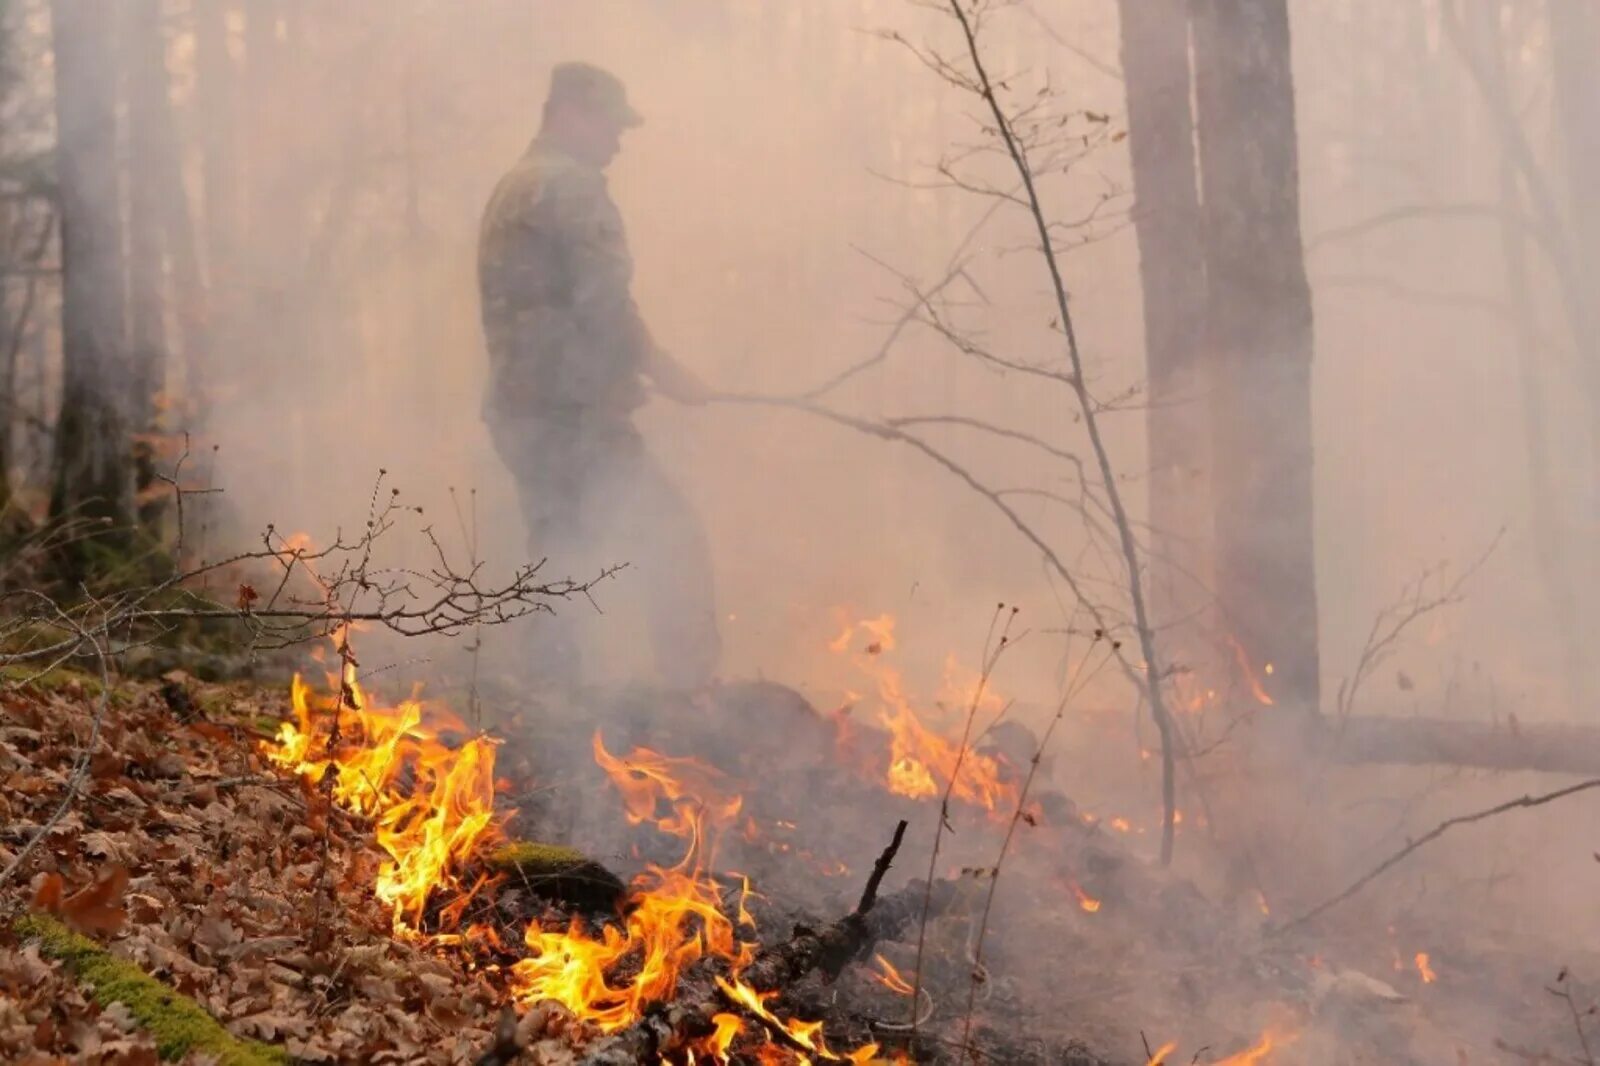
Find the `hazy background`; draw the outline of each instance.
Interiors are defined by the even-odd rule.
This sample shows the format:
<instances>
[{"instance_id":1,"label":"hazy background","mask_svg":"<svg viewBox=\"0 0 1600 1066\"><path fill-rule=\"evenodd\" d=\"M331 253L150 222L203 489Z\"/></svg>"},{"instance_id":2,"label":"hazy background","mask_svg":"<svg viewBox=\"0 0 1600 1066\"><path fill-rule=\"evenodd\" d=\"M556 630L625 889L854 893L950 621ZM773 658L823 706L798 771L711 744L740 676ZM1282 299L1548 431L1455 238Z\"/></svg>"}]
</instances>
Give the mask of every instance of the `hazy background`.
<instances>
[{"instance_id":1,"label":"hazy background","mask_svg":"<svg viewBox=\"0 0 1600 1066\"><path fill-rule=\"evenodd\" d=\"M804 392L875 352L911 297L905 279L934 284L990 202L944 185L932 165L982 138L982 116L884 31L951 53L960 47L946 18L903 0L346 0L224 4L227 100L206 85L186 5L173 5L167 56L186 187L209 237L204 263L214 344L171 368L168 432L192 430L206 480L227 490L209 550L253 540L266 522L322 540L362 522L379 468L455 548L470 540L501 574L526 554L513 488L478 416L486 370L474 274L478 220L489 191L533 137L552 65L579 58L614 70L647 123L628 135L610 178L636 258L635 296L657 339L719 390L774 396ZM1293 0L1291 6L1303 224L1315 310L1316 545L1324 705L1353 670L1377 613L1431 567L1457 574L1496 544L1454 608L1429 614L1360 692L1358 713L1593 722L1595 710L1561 677L1562 640L1592 641L1597 517L1594 434L1550 276L1530 255L1534 344L1518 345L1499 231L1481 209L1500 200L1502 145L1431 1ZM923 708L939 696L950 656L972 668L997 602L1020 605L1027 636L995 680L1022 720L1040 726L1056 698L1067 648L1068 594L990 504L923 456L799 412L731 403L690 408L654 400L638 417L649 444L703 517L713 546L728 679L779 680L830 709L871 682L829 643L853 620L896 617L894 661ZM1081 160L1042 181L1052 218L1085 218L1063 263L1094 393L1126 399L1102 418L1114 467L1135 512L1147 510L1140 291L1114 0L1042 0L1005 9L985 30L991 69L1021 86L1049 86L1067 108L1098 114ZM1267 888L1306 903L1450 814L1553 785L1549 776L1408 768L1324 768L1277 791L1251 792L1244 768L1237 788L1251 811L1295 827L1293 848L1255 856ZM1573 938L1593 925L1592 801L1573 800L1573 816L1507 818L1441 845L1372 904L1386 918L1426 902L1484 927ZM833 407L870 418L948 414L985 420L1088 456L1066 390L978 364L928 328L910 327L886 359L827 396ZM1089 811L1129 817L1136 844L1151 853L1159 817L1153 739L1124 680L1109 669L1072 709L1054 762L1057 782ZM1003 208L971 244L970 278L952 290L963 329L1019 364L1060 358L1053 304L1026 217ZM947 426L924 432L1005 497L1108 604L1126 599L1119 561L1084 533L1070 466L1024 444ZM1542 0L1468 0L1474 18L1521 42L1506 71L1521 130L1551 172L1557 159ZM1550 447L1555 525L1570 549L1559 578L1581 603L1575 634L1557 631L1529 485L1530 433ZM596 591L606 613L596 628L612 681L639 676L648 661L628 573ZM393 648L404 680L459 681L461 645ZM46 418L58 386L46 339L30 340L18 401ZM519 642L539 639L537 622L488 634L487 670L515 695ZM46 4L17 1L6 14L36 54L47 55ZM413 530L387 540L389 563L424 564L428 542ZM20 467L44 463L34 430L14 427ZM48 62L23 73L41 85L48 110ZM1577 689L1600 690L1592 661Z\"/></svg>"},{"instance_id":2,"label":"hazy background","mask_svg":"<svg viewBox=\"0 0 1600 1066\"><path fill-rule=\"evenodd\" d=\"M477 489L485 555L506 561L522 553L510 488L477 417L484 366L472 272L477 220L489 188L531 138L552 63L582 57L617 71L646 118L611 171L637 262L636 297L659 339L719 388L775 394L805 388L876 349L908 296L888 266L930 284L986 203L962 191L928 189L934 161L975 130L971 107L879 29L950 45L944 21L892 0L823 6L686 2L480 3L345 5L337 13L287 4L274 56L259 106L239 115L239 150L250 159L250 240L233 283L239 301L262 312L253 343L220 355L250 361L215 407L222 476L244 523L313 529L358 516L378 465L444 523L448 486ZM1477 557L1502 525L1508 532L1459 610L1440 616L1398 663L1417 684L1404 695L1384 676L1369 699L1432 709L1447 688L1480 715L1490 690L1525 717L1564 714L1530 546L1516 367L1504 321L1475 303L1502 299L1497 236L1486 222L1420 219L1321 245L1318 234L1405 204L1493 198L1498 152L1464 76L1424 10L1305 3L1294 7L1304 211L1316 305L1317 527L1325 690L1349 672L1375 612L1427 566ZM794 414L738 408L685 409L657 400L641 416L648 438L704 516L715 548L730 677L762 672L800 685L834 609L900 615L915 654L973 653L993 601L1019 602L1037 628L1062 621L1032 554L981 501L918 456ZM1060 218L1112 191L1101 238L1067 259L1076 314L1101 396L1142 381L1138 293L1124 142L1101 148L1048 190ZM871 415L959 411L1082 448L1061 394L971 366L928 330L910 328L888 360L837 394L841 406ZM1114 5L1094 2L1012 10L989 30L998 67L1045 75L1072 105L1121 116ZM985 338L1021 361L1052 355L1041 273L1020 246L1020 219L1002 214L984 237ZM1059 465L956 428L933 432L998 486L1059 488ZM1142 412L1108 417L1114 459L1141 508ZM1071 554L1081 539L1073 513L1044 499L1012 501ZM1582 439L1554 387L1553 436ZM1059 651L1038 648L1041 682ZM626 600L626 575L609 597Z\"/></svg>"}]
</instances>

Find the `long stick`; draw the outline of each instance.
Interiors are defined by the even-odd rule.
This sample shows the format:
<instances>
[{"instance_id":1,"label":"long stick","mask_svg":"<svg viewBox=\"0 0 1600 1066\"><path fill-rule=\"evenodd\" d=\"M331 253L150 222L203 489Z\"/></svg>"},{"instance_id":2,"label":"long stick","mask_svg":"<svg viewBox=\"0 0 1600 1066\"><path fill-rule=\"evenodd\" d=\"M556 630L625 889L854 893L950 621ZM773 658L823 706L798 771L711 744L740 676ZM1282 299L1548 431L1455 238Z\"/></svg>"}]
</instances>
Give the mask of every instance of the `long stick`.
<instances>
[{"instance_id":1,"label":"long stick","mask_svg":"<svg viewBox=\"0 0 1600 1066\"><path fill-rule=\"evenodd\" d=\"M959 0L950 0L951 11L960 24L977 80L974 88L989 108L999 134L1024 186L1026 203L1040 240L1040 250L1048 269L1072 370L1070 385L1076 396L1113 515L1128 577L1128 587L1141 654L1148 701L1161 740L1163 807L1161 862L1164 867L1171 862L1176 824L1175 763L1177 742L1163 696L1152 627L1147 615L1137 550L1131 526L1100 430L1095 404L1088 390L1065 285L1031 167L997 95L979 49L973 22Z\"/></svg>"},{"instance_id":2,"label":"long stick","mask_svg":"<svg viewBox=\"0 0 1600 1066\"><path fill-rule=\"evenodd\" d=\"M1600 778L1594 778L1548 793L1536 796L1526 795L1490 808L1448 819L1423 836L1410 842L1341 892L1298 917L1269 931L1270 935L1277 935L1306 924L1358 893L1363 888L1413 853L1456 826L1478 822L1511 810L1539 806L1576 794L1600 787Z\"/></svg>"}]
</instances>

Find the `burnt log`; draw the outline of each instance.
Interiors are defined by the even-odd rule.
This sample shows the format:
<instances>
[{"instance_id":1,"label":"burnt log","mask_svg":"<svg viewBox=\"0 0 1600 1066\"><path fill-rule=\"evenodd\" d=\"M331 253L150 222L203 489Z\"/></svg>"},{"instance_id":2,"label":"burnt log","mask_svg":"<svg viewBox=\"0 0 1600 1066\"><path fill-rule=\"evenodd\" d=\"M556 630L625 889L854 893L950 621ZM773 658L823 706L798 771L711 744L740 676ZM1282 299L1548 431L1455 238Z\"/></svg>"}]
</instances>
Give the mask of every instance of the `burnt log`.
<instances>
[{"instance_id":1,"label":"burnt log","mask_svg":"<svg viewBox=\"0 0 1600 1066\"><path fill-rule=\"evenodd\" d=\"M962 897L960 881L938 880L932 883L913 881L905 889L875 899L869 911L856 910L820 930L797 926L788 941L762 950L740 977L759 990L781 989L816 970L833 977L845 963L868 952L877 941L898 938L918 920L927 896L930 914L940 914L953 908ZM682 980L675 1000L628 1027L592 1044L580 1066L607 1066L651 1060L663 1052L712 1031L708 1018L728 1008L714 982L701 972Z\"/></svg>"},{"instance_id":2,"label":"burnt log","mask_svg":"<svg viewBox=\"0 0 1600 1066\"><path fill-rule=\"evenodd\" d=\"M1427 718L1353 716L1338 722L1329 722L1321 747L1330 760L1347 764L1424 765L1436 764L1500 770L1600 775L1600 728L1566 723L1522 723L1513 718L1496 723Z\"/></svg>"}]
</instances>

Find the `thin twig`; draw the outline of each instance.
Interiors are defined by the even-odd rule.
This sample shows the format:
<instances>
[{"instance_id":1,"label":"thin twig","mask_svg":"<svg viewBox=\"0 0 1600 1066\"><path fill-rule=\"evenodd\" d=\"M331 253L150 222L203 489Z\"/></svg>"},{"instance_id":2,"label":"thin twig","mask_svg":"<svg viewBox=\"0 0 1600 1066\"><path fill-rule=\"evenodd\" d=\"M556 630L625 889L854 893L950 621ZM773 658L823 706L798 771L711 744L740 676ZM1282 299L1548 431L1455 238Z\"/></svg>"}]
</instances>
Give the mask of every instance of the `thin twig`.
<instances>
[{"instance_id":1,"label":"thin twig","mask_svg":"<svg viewBox=\"0 0 1600 1066\"><path fill-rule=\"evenodd\" d=\"M994 865L989 872L989 885L976 936L961 1043L962 1048L971 1048L971 1036L978 986L986 982L987 976L983 963L983 954L990 917L1002 868L1019 825L1027 819L1026 804L1046 750L1069 705L1085 684L1112 658L1108 653L1093 672L1084 674L1090 656L1086 654L1064 688L1056 711L1036 746ZM1103 634L1092 638L1096 645L1104 640Z\"/></svg>"},{"instance_id":2,"label":"thin twig","mask_svg":"<svg viewBox=\"0 0 1600 1066\"><path fill-rule=\"evenodd\" d=\"M80 792L87 777L109 703L111 687L110 671L104 649L97 638L84 632L55 604L47 600L63 624L78 631L80 640L92 648L98 661L101 677L100 691L92 720L89 736L82 746L68 781L66 791L57 807L0 874L0 886L7 884L42 840L48 835L67 813Z\"/></svg>"},{"instance_id":3,"label":"thin twig","mask_svg":"<svg viewBox=\"0 0 1600 1066\"><path fill-rule=\"evenodd\" d=\"M1267 931L1273 936L1307 924L1332 908L1354 896L1367 885L1419 849L1437 839L1453 827L1478 822L1512 810L1540 806L1573 795L1600 787L1600 778L1593 778L1555 791L1535 796L1528 795L1476 812L1447 819L1423 836L1412 841L1339 893L1291 921Z\"/></svg>"},{"instance_id":4,"label":"thin twig","mask_svg":"<svg viewBox=\"0 0 1600 1066\"><path fill-rule=\"evenodd\" d=\"M919 923L913 985L911 1035L915 1041L918 1024L917 1015L922 985L927 926L931 910L933 885L944 832L949 825L950 801L972 741L972 728L994 669L1000 658L1011 645L1008 633L1018 610L1014 608L1001 620L1005 607L1003 603L997 606L986 636L982 668L968 709L954 765L950 772L940 803L940 810L930 855ZM998 641L995 636L997 623L999 627Z\"/></svg>"},{"instance_id":5,"label":"thin twig","mask_svg":"<svg viewBox=\"0 0 1600 1066\"><path fill-rule=\"evenodd\" d=\"M955 83L967 85L984 100L1025 191L1028 209L1040 240L1039 250L1047 267L1071 369L1068 382L1075 396L1098 465L1107 500L1114 514L1141 655L1146 694L1161 741L1163 803L1162 866L1171 864L1176 822L1175 762L1178 744L1161 688L1161 673L1144 597L1140 564L1131 525L1099 426L1097 406L1089 393L1066 288L1031 165L996 92L979 47L975 25L960 0L949 0L949 6L962 30L975 79L962 78Z\"/></svg>"},{"instance_id":6,"label":"thin twig","mask_svg":"<svg viewBox=\"0 0 1600 1066\"><path fill-rule=\"evenodd\" d=\"M1596 1062L1590 1047L1582 1022L1582 1017L1572 993L1565 985L1568 972L1563 968L1557 979L1558 987L1552 988L1547 986L1545 991L1563 1000L1568 1007L1579 1043L1583 1053L1583 1062L1588 1066L1596 1066ZM1594 1013L1592 1007L1590 1013Z\"/></svg>"}]
</instances>

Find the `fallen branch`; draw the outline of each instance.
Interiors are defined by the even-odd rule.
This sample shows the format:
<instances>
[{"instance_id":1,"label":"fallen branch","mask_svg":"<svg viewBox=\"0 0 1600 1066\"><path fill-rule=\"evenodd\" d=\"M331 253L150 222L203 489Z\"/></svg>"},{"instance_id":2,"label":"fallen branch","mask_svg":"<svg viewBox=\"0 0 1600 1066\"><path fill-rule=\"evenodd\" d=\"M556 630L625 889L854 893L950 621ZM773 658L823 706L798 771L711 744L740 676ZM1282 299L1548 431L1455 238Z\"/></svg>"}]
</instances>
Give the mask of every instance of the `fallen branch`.
<instances>
[{"instance_id":1,"label":"fallen branch","mask_svg":"<svg viewBox=\"0 0 1600 1066\"><path fill-rule=\"evenodd\" d=\"M786 988L814 970L821 970L831 981L847 963L881 940L899 937L921 913L925 894L931 898L935 911L947 911L959 897L959 882L944 879L926 887L918 881L888 896L874 897L866 911L859 908L821 930L797 927L787 942L762 950L740 977L755 989ZM591 1045L581 1062L583 1066L615 1066L656 1060L663 1051L714 1030L709 1018L724 1005L714 981L702 971L686 979L693 987L680 987L676 1000L648 1013L638 1022ZM894 842L884 853L892 862ZM889 865L880 857L885 871Z\"/></svg>"},{"instance_id":2,"label":"fallen branch","mask_svg":"<svg viewBox=\"0 0 1600 1066\"><path fill-rule=\"evenodd\" d=\"M863 916L873 909L881 882L891 865L901 846L909 822L902 818L898 823L890 842L875 863L855 912L859 916Z\"/></svg>"},{"instance_id":3,"label":"fallen branch","mask_svg":"<svg viewBox=\"0 0 1600 1066\"><path fill-rule=\"evenodd\" d=\"M1453 827L1478 822L1512 810L1540 806L1573 795L1600 787L1600 778L1594 778L1551 792L1536 796L1526 795L1484 810L1447 819L1423 836L1412 841L1339 893L1291 921L1269 930L1269 935L1278 935L1309 923L1329 910L1357 894L1360 890L1419 849L1437 839Z\"/></svg>"}]
</instances>

